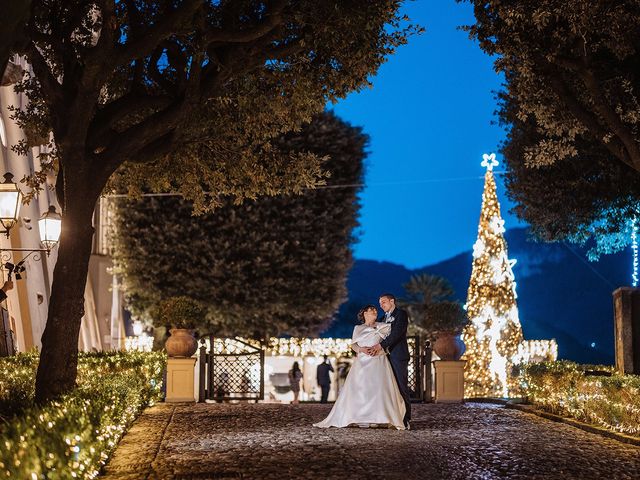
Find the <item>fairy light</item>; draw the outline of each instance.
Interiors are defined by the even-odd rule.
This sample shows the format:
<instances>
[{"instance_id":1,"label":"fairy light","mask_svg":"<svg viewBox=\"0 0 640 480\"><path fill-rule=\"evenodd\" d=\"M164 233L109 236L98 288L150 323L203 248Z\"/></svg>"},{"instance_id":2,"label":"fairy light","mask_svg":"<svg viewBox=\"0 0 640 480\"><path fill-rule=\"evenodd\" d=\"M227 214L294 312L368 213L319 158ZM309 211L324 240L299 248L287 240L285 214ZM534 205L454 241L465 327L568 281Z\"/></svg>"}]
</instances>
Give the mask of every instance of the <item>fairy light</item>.
<instances>
[{"instance_id":1,"label":"fairy light","mask_svg":"<svg viewBox=\"0 0 640 480\"><path fill-rule=\"evenodd\" d=\"M142 333L137 336L125 337L125 350L130 351L139 351L148 352L152 351L154 339L153 337L146 334L146 333Z\"/></svg>"},{"instance_id":2,"label":"fairy light","mask_svg":"<svg viewBox=\"0 0 640 480\"><path fill-rule=\"evenodd\" d=\"M555 339L549 340L524 340L519 346L518 356L522 362L526 363L533 362L541 362L556 361L558 354L558 346Z\"/></svg>"},{"instance_id":3,"label":"fairy light","mask_svg":"<svg viewBox=\"0 0 640 480\"><path fill-rule=\"evenodd\" d=\"M272 355L313 356L319 357L324 355L333 356L350 356L354 353L351 348L352 339L328 338L270 338L268 349Z\"/></svg>"},{"instance_id":4,"label":"fairy light","mask_svg":"<svg viewBox=\"0 0 640 480\"><path fill-rule=\"evenodd\" d=\"M147 353L134 351L79 355L77 388L69 394L41 408L28 406L12 420L12 428L0 434L0 456L0 477L13 478L68 478L89 479L96 478L120 439L128 427L145 407L159 398L166 358L161 352ZM38 359L37 351L0 359L0 397L4 400L10 399L12 395L33 400L33 388Z\"/></svg>"},{"instance_id":5,"label":"fairy light","mask_svg":"<svg viewBox=\"0 0 640 480\"><path fill-rule=\"evenodd\" d=\"M466 345L465 386L465 396L510 397L518 390L518 381L511 374L512 366L520 361L522 354L521 345L523 338L516 302L515 281L512 269L515 264L514 260L508 258L506 242L504 238L505 224L501 216L493 170L498 164L494 154L484 154L481 165L486 168L485 181L477 239L474 245L472 274L470 281L466 306L470 321L463 334L462 338Z\"/></svg>"},{"instance_id":6,"label":"fairy light","mask_svg":"<svg viewBox=\"0 0 640 480\"><path fill-rule=\"evenodd\" d=\"M571 362L562 361L526 365L523 370L522 383L530 400L541 409L557 414L569 416L587 422L621 433L638 436L640 432L640 377L633 375L621 375L616 373L612 367L600 366L596 369L608 371L611 376L594 377L585 374L585 368Z\"/></svg>"}]
</instances>

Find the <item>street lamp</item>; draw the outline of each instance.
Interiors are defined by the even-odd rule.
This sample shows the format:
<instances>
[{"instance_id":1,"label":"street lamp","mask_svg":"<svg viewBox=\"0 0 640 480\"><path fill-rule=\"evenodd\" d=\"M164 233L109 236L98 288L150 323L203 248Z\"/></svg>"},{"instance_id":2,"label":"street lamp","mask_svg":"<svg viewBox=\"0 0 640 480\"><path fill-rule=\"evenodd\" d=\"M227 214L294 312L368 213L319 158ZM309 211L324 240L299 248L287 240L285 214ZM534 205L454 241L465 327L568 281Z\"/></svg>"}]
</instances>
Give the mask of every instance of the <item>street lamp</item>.
<instances>
[{"instance_id":1,"label":"street lamp","mask_svg":"<svg viewBox=\"0 0 640 480\"><path fill-rule=\"evenodd\" d=\"M43 248L5 248L0 247L0 258L4 266L9 272L9 280L14 273L16 280L22 279L20 274L25 270L24 262L33 254L37 252L46 252L47 257L54 246L58 244L61 232L61 217L56 211L55 207L52 205L45 214L43 214L38 223L41 245ZM18 263L14 264L8 261L12 258L10 254L5 255L3 252L28 252ZM39 255L34 255L34 260L40 260Z\"/></svg>"},{"instance_id":2,"label":"street lamp","mask_svg":"<svg viewBox=\"0 0 640 480\"><path fill-rule=\"evenodd\" d=\"M46 249L47 253L58 243L61 232L61 224L62 222L60 214L57 213L55 206L51 205L46 213L42 215L42 216L38 222L41 244Z\"/></svg>"},{"instance_id":3,"label":"street lamp","mask_svg":"<svg viewBox=\"0 0 640 480\"><path fill-rule=\"evenodd\" d=\"M4 174L5 181L0 184L0 223L4 229L1 233L5 233L8 239L11 227L16 223L22 198L22 195L16 183L13 182L13 175L8 172Z\"/></svg>"}]
</instances>

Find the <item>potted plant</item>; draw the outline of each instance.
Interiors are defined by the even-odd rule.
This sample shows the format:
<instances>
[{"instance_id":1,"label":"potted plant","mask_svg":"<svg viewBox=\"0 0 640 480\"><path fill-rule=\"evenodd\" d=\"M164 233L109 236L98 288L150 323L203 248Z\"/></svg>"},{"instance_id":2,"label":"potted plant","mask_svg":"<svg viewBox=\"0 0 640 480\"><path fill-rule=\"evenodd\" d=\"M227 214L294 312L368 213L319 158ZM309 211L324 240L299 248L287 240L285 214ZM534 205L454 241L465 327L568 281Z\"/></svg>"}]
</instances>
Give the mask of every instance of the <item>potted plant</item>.
<instances>
[{"instance_id":1,"label":"potted plant","mask_svg":"<svg viewBox=\"0 0 640 480\"><path fill-rule=\"evenodd\" d=\"M465 345L459 337L465 327L469 322L467 315L461 304L455 301L441 301L427 305L414 306L410 310L414 324L413 329L433 342L433 351L443 360L459 360L465 349Z\"/></svg>"},{"instance_id":2,"label":"potted plant","mask_svg":"<svg viewBox=\"0 0 640 480\"><path fill-rule=\"evenodd\" d=\"M451 301L447 301L431 305L427 310L427 314L431 319L433 333L435 337L435 341L433 347L434 352L443 360L459 360L464 353L465 349L465 345L459 336L465 327L469 322L467 314L459 302Z\"/></svg>"},{"instance_id":3,"label":"potted plant","mask_svg":"<svg viewBox=\"0 0 640 480\"><path fill-rule=\"evenodd\" d=\"M174 357L190 357L197 351L197 342L193 334L193 330L195 326L202 323L202 320L206 313L206 309L202 304L190 297L184 296L174 296L161 301L158 305L156 315L159 325L170 325L170 335L165 344L165 348L169 356Z\"/></svg>"}]
</instances>

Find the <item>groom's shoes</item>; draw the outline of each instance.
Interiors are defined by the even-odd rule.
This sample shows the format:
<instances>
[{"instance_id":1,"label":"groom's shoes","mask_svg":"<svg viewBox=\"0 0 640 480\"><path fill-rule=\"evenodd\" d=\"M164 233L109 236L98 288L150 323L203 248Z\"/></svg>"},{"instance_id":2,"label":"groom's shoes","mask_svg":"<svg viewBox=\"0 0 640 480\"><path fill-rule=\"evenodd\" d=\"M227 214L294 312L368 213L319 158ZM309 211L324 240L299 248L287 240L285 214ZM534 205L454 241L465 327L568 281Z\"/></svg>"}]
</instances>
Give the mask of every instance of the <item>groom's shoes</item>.
<instances>
[{"instance_id":1,"label":"groom's shoes","mask_svg":"<svg viewBox=\"0 0 640 480\"><path fill-rule=\"evenodd\" d=\"M406 430L411 430L411 428L410 421L406 420L408 421L404 421L404 425Z\"/></svg>"}]
</instances>

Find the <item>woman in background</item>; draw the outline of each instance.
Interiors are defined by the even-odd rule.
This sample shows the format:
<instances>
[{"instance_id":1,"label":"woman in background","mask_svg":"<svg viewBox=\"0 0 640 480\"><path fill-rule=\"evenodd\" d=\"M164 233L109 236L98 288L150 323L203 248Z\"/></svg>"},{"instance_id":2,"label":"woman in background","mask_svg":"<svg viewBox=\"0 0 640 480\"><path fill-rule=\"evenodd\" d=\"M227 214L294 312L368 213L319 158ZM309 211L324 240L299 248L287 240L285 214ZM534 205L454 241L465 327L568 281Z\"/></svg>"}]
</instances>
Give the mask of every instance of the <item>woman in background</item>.
<instances>
[{"instance_id":1,"label":"woman in background","mask_svg":"<svg viewBox=\"0 0 640 480\"><path fill-rule=\"evenodd\" d=\"M294 399L292 403L296 404L300 403L298 399L300 390L300 381L303 376L297 361L293 363L292 369L288 373L290 385L292 391L294 395Z\"/></svg>"}]
</instances>

